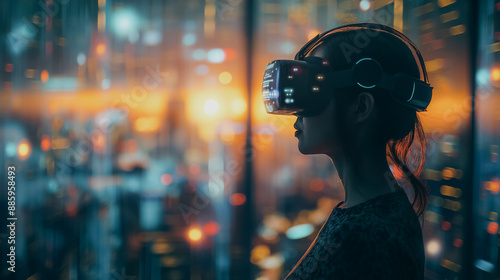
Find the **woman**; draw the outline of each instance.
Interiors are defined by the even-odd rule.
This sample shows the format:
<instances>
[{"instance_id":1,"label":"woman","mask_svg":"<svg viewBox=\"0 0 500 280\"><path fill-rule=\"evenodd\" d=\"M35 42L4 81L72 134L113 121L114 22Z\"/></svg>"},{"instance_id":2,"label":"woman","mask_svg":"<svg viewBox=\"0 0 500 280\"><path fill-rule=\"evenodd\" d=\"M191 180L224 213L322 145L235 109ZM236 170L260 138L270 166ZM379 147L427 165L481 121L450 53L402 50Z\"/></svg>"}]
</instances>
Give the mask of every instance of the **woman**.
<instances>
[{"instance_id":1,"label":"woman","mask_svg":"<svg viewBox=\"0 0 500 280\"><path fill-rule=\"evenodd\" d=\"M314 241L286 278L286 280L299 279L423 279L425 256L420 222L418 218L424 213L427 203L428 191L419 178L424 167L426 143L423 129L415 109L394 101L387 92L379 88L352 87L334 91L330 100L317 115L304 117L299 114L294 126L298 140L298 149L303 154L324 154L329 156L336 168L345 191L345 200L336 205ZM351 25L342 28L306 50L302 57L320 57L327 60L335 71L349 69L359 58L368 57L377 60L387 74L405 73L419 79L423 71L409 46L391 33L396 31L384 25L385 32L362 25ZM403 188L399 186L391 171L390 164L404 175L413 189L413 203L409 200ZM419 157L411 156L412 144L417 137L420 148ZM415 162L408 162L410 156Z\"/></svg>"}]
</instances>

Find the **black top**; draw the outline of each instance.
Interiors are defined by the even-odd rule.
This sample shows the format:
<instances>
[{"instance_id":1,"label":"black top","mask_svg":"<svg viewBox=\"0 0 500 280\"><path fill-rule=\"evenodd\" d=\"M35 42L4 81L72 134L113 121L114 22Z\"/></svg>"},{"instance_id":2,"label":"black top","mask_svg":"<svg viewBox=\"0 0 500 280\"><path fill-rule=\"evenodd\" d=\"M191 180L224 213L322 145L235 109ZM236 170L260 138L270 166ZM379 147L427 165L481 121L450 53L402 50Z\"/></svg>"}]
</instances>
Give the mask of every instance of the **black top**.
<instances>
[{"instance_id":1,"label":"black top","mask_svg":"<svg viewBox=\"0 0 500 280\"><path fill-rule=\"evenodd\" d=\"M343 201L336 205L313 242L289 275L285 278L286 280L305 279L405 279L419 280L424 279L424 265L425 259L422 232L418 218L404 190L399 187L397 191L381 195L349 208L339 208Z\"/></svg>"}]
</instances>

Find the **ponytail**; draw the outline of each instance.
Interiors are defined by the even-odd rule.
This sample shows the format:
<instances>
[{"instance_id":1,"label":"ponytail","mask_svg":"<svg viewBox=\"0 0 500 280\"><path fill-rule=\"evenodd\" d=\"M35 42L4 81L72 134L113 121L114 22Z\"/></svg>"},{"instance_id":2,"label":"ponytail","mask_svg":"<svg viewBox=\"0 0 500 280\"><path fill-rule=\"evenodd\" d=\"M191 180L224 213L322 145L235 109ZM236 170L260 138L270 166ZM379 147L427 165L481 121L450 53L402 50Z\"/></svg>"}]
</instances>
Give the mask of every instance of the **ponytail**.
<instances>
[{"instance_id":1,"label":"ponytail","mask_svg":"<svg viewBox=\"0 0 500 280\"><path fill-rule=\"evenodd\" d=\"M387 143L387 154L390 161L392 161L393 165L400 169L413 188L414 196L412 204L418 217L423 216L428 203L429 192L424 178L421 177L424 169L425 159L425 154L427 141L419 118L416 116L414 128L405 137L396 140L392 140ZM414 156L410 157L415 136L418 137L420 144L420 156L418 157ZM417 164L417 168L415 171L411 171L412 164L408 160L413 160Z\"/></svg>"}]
</instances>

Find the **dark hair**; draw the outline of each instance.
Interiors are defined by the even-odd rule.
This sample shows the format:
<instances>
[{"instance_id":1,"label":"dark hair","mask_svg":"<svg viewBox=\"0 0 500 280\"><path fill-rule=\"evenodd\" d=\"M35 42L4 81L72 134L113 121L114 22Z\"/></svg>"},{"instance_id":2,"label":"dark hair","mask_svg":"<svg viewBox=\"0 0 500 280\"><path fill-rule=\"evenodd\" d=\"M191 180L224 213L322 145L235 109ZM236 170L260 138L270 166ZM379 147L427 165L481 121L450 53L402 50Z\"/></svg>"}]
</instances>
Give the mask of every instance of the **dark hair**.
<instances>
[{"instance_id":1,"label":"dark hair","mask_svg":"<svg viewBox=\"0 0 500 280\"><path fill-rule=\"evenodd\" d=\"M408 107L399 104L389 97L389 93L379 88L367 89L358 87L339 90L333 94L336 103L335 113L338 121L338 125L344 136L342 140L347 147L353 142L346 126L345 113L346 104L355 100L360 93L366 91L371 92L375 100L375 104L381 113L378 125L380 133L376 135L378 140L383 141L386 147L386 156L390 164L400 169L413 188L414 194L412 205L416 213L420 218L427 207L429 192L422 174L425 162L425 154L427 142L423 128L416 111ZM418 65L411 51L405 43L392 35L384 32L377 32L373 30L347 30L333 35L317 46L325 52L320 56L329 60L333 70L349 69L358 60L365 57L370 57L375 59L379 62L386 73L393 74L400 72L421 79ZM420 155L412 155L413 143L418 136ZM313 48L309 54L315 53Z\"/></svg>"}]
</instances>

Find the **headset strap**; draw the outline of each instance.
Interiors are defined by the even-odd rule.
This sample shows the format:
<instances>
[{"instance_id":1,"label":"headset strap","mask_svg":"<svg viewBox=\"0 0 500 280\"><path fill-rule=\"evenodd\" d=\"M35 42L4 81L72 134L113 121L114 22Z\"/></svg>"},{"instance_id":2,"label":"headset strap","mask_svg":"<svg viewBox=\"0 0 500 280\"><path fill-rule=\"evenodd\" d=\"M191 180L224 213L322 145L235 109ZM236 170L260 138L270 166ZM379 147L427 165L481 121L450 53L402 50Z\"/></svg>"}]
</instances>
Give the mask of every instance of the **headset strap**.
<instances>
[{"instance_id":1,"label":"headset strap","mask_svg":"<svg viewBox=\"0 0 500 280\"><path fill-rule=\"evenodd\" d=\"M314 38L310 40L299 50L295 56L294 60L302 60L306 53L310 52L318 43L324 40L328 37L339 32L345 32L341 29L348 29L345 31L364 29L369 29L386 32L396 37L412 48L414 52L417 56L422 73L426 84L429 84L428 76L423 58L420 52L414 43L406 36L402 33L388 26L383 25L374 23L355 23L341 26L324 32L315 36ZM358 28L356 29L350 29L348 28Z\"/></svg>"}]
</instances>

